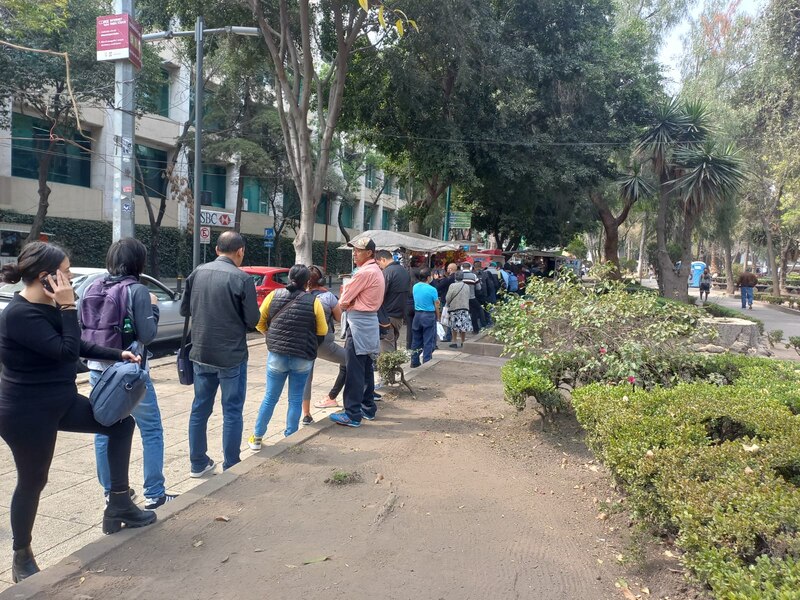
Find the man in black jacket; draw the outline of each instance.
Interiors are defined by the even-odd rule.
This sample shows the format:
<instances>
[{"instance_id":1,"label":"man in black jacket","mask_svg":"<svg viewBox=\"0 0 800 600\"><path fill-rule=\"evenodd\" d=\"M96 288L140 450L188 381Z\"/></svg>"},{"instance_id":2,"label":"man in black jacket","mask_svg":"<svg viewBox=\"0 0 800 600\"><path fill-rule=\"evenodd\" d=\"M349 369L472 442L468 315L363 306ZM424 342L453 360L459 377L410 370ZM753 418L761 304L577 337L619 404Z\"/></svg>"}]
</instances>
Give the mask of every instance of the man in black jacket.
<instances>
[{"instance_id":1,"label":"man in black jacket","mask_svg":"<svg viewBox=\"0 0 800 600\"><path fill-rule=\"evenodd\" d=\"M223 470L239 462L243 427L243 410L247 380L248 351L246 341L247 332L254 330L260 316L253 279L240 269L245 251L244 240L239 233L229 231L220 235L216 249L218 256L215 261L200 266L188 276L180 311L181 315L192 317L192 346L190 357L194 364L194 386L195 396L189 419L190 477L197 478L213 471L215 463L207 454L207 423L212 412L217 389L222 388L221 401L223 413Z\"/></svg>"},{"instance_id":2,"label":"man in black jacket","mask_svg":"<svg viewBox=\"0 0 800 600\"><path fill-rule=\"evenodd\" d=\"M382 270L386 284L384 300L382 307L389 317L390 325L386 334L381 340L381 352L387 352L396 351L400 333L406 316L406 306L410 288L410 276L404 267L394 260L392 253L386 250L379 250L376 254L376 261Z\"/></svg>"},{"instance_id":3,"label":"man in black jacket","mask_svg":"<svg viewBox=\"0 0 800 600\"><path fill-rule=\"evenodd\" d=\"M483 320L486 325L490 324L491 320L490 314L488 310L488 306L495 304L497 300L497 278L484 269L481 261L474 261L474 271L481 283L482 293L476 294L483 310Z\"/></svg>"}]
</instances>

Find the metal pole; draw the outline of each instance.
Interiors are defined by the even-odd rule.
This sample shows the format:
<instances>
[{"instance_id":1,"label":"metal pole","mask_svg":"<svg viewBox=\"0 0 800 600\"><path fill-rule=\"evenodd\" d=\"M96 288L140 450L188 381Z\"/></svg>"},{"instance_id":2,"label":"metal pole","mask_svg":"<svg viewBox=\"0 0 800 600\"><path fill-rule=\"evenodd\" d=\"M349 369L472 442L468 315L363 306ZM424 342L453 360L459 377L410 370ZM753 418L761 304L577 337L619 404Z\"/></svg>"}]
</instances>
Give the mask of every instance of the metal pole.
<instances>
[{"instance_id":1,"label":"metal pole","mask_svg":"<svg viewBox=\"0 0 800 600\"><path fill-rule=\"evenodd\" d=\"M134 91L134 65L128 60L116 60L115 65L115 108L112 115L114 138L116 146L113 163L114 169L112 199L112 231L113 241L128 237L134 237L135 209L134 199L135 187L135 138ZM114 5L115 14L127 14L134 17L134 0L115 0Z\"/></svg>"},{"instance_id":2,"label":"metal pole","mask_svg":"<svg viewBox=\"0 0 800 600\"><path fill-rule=\"evenodd\" d=\"M201 218L201 202L200 198L202 175L201 143L202 131L203 99L203 51L204 21L202 16L197 16L195 32L196 52L195 97L195 147L194 176L193 247L193 268L197 268L200 264L200 243L199 230Z\"/></svg>"},{"instance_id":3,"label":"metal pole","mask_svg":"<svg viewBox=\"0 0 800 600\"><path fill-rule=\"evenodd\" d=\"M446 210L444 228L444 233L443 237L445 242L449 241L450 227L451 200L451 186L448 186L446 196Z\"/></svg>"}]
</instances>

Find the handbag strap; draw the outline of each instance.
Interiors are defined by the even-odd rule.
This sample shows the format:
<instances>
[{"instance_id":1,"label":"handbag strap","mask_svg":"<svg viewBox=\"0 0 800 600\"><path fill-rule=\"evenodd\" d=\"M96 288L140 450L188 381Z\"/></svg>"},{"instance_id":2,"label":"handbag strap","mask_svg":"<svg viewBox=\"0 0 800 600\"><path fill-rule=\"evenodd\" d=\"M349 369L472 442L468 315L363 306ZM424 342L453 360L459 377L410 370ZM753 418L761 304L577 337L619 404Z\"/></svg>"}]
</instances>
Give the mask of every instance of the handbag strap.
<instances>
[{"instance_id":1,"label":"handbag strap","mask_svg":"<svg viewBox=\"0 0 800 600\"><path fill-rule=\"evenodd\" d=\"M306 292L302 292L296 296L292 299L289 302L279 309L275 315L267 320L267 328L271 327L271 323L287 309L292 305L298 300L303 297L308 293Z\"/></svg>"},{"instance_id":2,"label":"handbag strap","mask_svg":"<svg viewBox=\"0 0 800 600\"><path fill-rule=\"evenodd\" d=\"M183 330L180 348L182 352L185 348L187 340L190 320L190 316L186 316Z\"/></svg>"}]
</instances>

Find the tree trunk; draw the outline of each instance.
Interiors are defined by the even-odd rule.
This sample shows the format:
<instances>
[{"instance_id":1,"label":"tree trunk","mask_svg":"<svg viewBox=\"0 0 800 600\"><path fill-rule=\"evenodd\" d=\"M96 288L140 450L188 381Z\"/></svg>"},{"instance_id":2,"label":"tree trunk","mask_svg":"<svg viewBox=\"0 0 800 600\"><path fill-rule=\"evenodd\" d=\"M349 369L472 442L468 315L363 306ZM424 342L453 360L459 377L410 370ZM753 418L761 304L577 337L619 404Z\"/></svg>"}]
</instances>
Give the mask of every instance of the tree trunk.
<instances>
[{"instance_id":1,"label":"tree trunk","mask_svg":"<svg viewBox=\"0 0 800 600\"><path fill-rule=\"evenodd\" d=\"M762 218L762 223L765 229L766 237L768 267L768 272L771 272L772 280L772 294L779 296L781 292L778 273L776 268L776 261L773 236L771 225L766 218Z\"/></svg>"},{"instance_id":2,"label":"tree trunk","mask_svg":"<svg viewBox=\"0 0 800 600\"><path fill-rule=\"evenodd\" d=\"M343 223L343 214L342 207L343 205L340 199L340 206L337 217L337 221L339 229L345 239L345 243L349 243L350 239L351 239L349 234L346 228Z\"/></svg>"},{"instance_id":3,"label":"tree trunk","mask_svg":"<svg viewBox=\"0 0 800 600\"><path fill-rule=\"evenodd\" d=\"M45 153L41 155L38 165L38 190L39 200L36 214L32 223L30 231L23 245L30 243L39 239L49 207L49 197L52 189L47 185L47 179L52 161L53 155L56 145L56 141L51 141Z\"/></svg>"},{"instance_id":4,"label":"tree trunk","mask_svg":"<svg viewBox=\"0 0 800 600\"><path fill-rule=\"evenodd\" d=\"M723 242L725 268L727 293L733 295L735 292L735 284L733 276L732 242L730 238L725 238Z\"/></svg>"},{"instance_id":5,"label":"tree trunk","mask_svg":"<svg viewBox=\"0 0 800 600\"><path fill-rule=\"evenodd\" d=\"M787 274L788 264L793 248L794 242L790 239L784 247L781 254L780 277L780 285L782 291L788 293L786 289L787 283Z\"/></svg>"},{"instance_id":6,"label":"tree trunk","mask_svg":"<svg viewBox=\"0 0 800 600\"><path fill-rule=\"evenodd\" d=\"M678 292L674 297L688 303L688 282L691 272L691 265L693 256L692 239L696 217L692 214L684 214L684 221L681 236L681 245L682 249L681 256L681 266L678 272Z\"/></svg>"},{"instance_id":7,"label":"tree trunk","mask_svg":"<svg viewBox=\"0 0 800 600\"><path fill-rule=\"evenodd\" d=\"M667 249L667 218L670 206L670 198L665 189L667 185L667 177L662 177L660 188L659 202L656 222L657 248L656 260L659 289L663 297L676 298L681 297L680 275L675 273L674 266ZM686 283L684 278L684 290ZM684 291L684 296L688 293Z\"/></svg>"},{"instance_id":8,"label":"tree trunk","mask_svg":"<svg viewBox=\"0 0 800 600\"><path fill-rule=\"evenodd\" d=\"M644 217L641 224L641 233L639 247L639 259L637 269L637 274L640 281L643 279L646 262L646 247L647 225L648 215L645 213Z\"/></svg>"}]
</instances>

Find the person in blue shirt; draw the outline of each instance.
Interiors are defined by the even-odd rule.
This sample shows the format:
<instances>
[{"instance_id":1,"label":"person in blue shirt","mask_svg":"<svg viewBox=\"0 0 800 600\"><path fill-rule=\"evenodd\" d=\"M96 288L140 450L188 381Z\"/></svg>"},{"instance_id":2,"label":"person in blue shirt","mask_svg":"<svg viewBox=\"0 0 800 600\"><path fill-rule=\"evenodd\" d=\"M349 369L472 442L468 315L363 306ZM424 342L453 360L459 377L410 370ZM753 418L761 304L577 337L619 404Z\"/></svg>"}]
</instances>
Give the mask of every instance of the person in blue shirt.
<instances>
[{"instance_id":1,"label":"person in blue shirt","mask_svg":"<svg viewBox=\"0 0 800 600\"><path fill-rule=\"evenodd\" d=\"M417 282L413 287L413 294L415 313L412 326L412 342L410 347L412 352L411 363L412 368L420 366L420 353L422 353L422 363L428 362L431 358L436 344L436 325L439 319L440 305L438 291L430 284L431 278L431 271L427 268L421 268L417 274Z\"/></svg>"}]
</instances>

